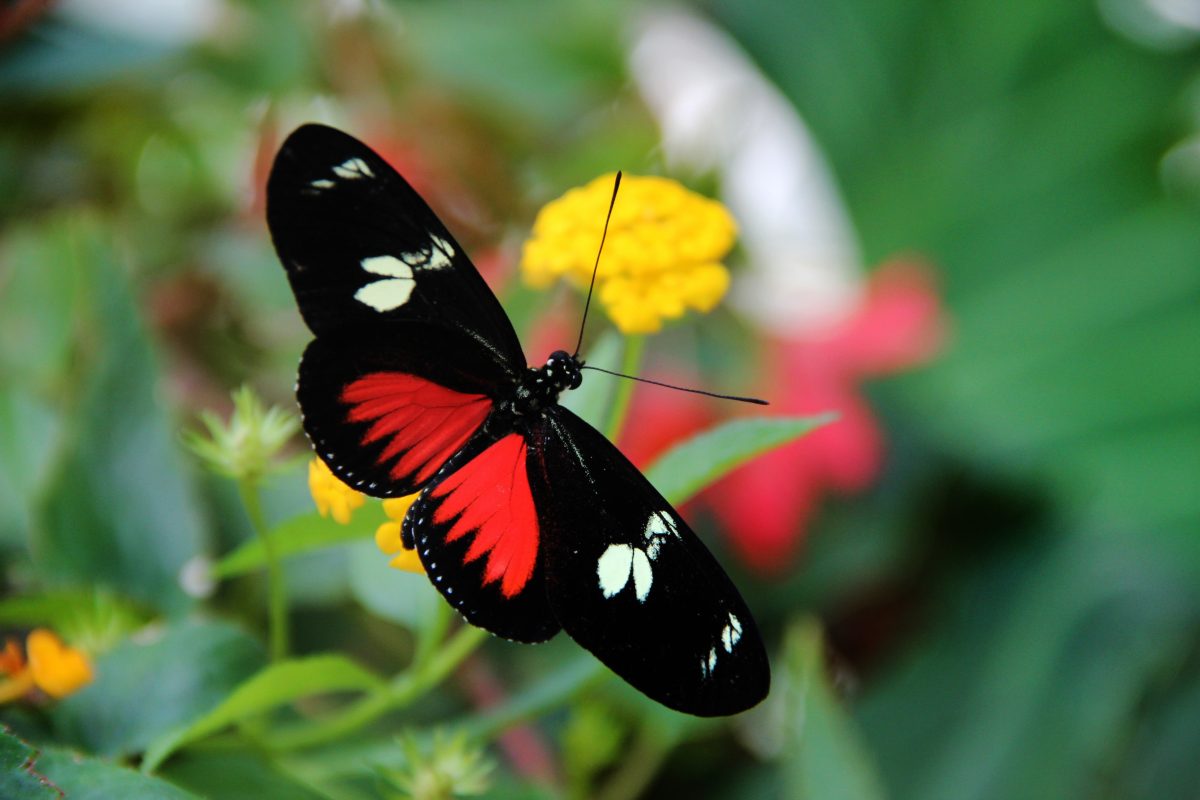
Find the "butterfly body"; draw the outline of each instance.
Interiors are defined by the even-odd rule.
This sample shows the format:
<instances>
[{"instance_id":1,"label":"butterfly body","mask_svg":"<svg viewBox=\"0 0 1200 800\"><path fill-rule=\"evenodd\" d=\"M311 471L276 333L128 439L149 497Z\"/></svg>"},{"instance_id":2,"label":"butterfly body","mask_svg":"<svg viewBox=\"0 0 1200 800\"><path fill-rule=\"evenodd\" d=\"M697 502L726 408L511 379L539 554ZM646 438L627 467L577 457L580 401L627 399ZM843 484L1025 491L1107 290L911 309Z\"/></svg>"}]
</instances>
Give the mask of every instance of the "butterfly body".
<instances>
[{"instance_id":1,"label":"butterfly body","mask_svg":"<svg viewBox=\"0 0 1200 800\"><path fill-rule=\"evenodd\" d=\"M433 585L469 622L511 640L538 643L563 630L631 684L668 707L704 716L735 713L756 704L767 693L770 669L753 618L732 582L668 502L604 436L557 402L560 393L580 386L582 363L575 355L556 350L541 367L528 367L509 318L452 236L409 185L379 156L349 135L324 126L305 125L288 137L276 159L268 184L267 222L304 320L315 335L301 361L297 391L305 429L317 453L345 483L380 498L420 492L401 525L403 543L416 549Z\"/></svg>"}]
</instances>

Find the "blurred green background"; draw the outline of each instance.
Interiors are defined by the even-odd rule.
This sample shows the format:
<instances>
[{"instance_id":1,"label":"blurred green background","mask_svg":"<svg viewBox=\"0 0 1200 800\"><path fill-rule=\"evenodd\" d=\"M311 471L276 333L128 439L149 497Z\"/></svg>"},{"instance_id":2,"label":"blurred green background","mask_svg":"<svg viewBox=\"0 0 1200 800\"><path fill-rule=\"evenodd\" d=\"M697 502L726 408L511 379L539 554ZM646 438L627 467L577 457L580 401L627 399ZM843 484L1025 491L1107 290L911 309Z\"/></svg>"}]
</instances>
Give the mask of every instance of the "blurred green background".
<instances>
[{"instance_id":1,"label":"blurred green background","mask_svg":"<svg viewBox=\"0 0 1200 800\"><path fill-rule=\"evenodd\" d=\"M867 265L914 253L935 267L949 328L944 349L930 364L865 389L889 443L883 473L869 492L828 502L810 525L803 553L784 575L765 579L735 565L718 538L707 539L733 572L771 641L776 679L768 706L729 724L697 725L606 685L596 692L571 684L579 655L567 642L531 649L490 641L484 651L500 680L527 689L541 767L522 762L500 739L492 796L892 798L1200 798L1200 27L1195 5L1181 0L716 2L691 7L734 40L795 108L827 160ZM19 600L103 587L105 614L168 621L160 663L130 654L122 633L101 644L122 679L51 710L8 708L2 718L26 738L132 764L158 733L208 707L261 664L262 587L241 578L205 603L184 591L178 576L195 556L220 556L249 535L234 489L199 469L179 441L202 408L229 412L229 390L244 382L288 409L296 360L307 339L263 224L263 180L277 144L294 124L315 117L350 130L392 160L429 199L503 293L522 334L557 295L536 295L506 279L538 206L603 171L663 172L659 130L629 77L628 43L647 4L212 0L156 4L0 1L0 537L5 623L15 629L46 621ZM201 796L375 797L371 763L386 763L399 727L459 718L463 691L446 690L375 730L304 754L217 742L166 762L160 777ZM298 653L337 649L389 673L408 655L406 591L392 589L370 542L289 562ZM724 348L708 343L706 385L753 381L736 362L755 335L726 310L650 341L666 358L706 330L733 331ZM267 514L278 520L311 509L300 470L268 485ZM148 681L159 685L166 723L133 712ZM537 690L574 687L541 713Z\"/></svg>"}]
</instances>

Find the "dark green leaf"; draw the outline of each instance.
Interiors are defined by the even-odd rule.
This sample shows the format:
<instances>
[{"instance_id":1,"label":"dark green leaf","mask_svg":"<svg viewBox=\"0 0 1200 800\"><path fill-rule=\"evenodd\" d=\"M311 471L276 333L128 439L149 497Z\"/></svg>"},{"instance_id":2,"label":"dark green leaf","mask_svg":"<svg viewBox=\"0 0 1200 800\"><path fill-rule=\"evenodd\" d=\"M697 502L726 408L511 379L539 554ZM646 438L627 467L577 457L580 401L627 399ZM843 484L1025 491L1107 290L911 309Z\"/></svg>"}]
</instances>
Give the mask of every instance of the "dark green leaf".
<instances>
[{"instance_id":1,"label":"dark green leaf","mask_svg":"<svg viewBox=\"0 0 1200 800\"><path fill-rule=\"evenodd\" d=\"M783 751L779 759L784 773L785 796L797 800L880 800L886 796L878 774L859 732L840 704L826 669L822 634L818 623L810 618L795 624L789 629L784 642L783 673L777 677L772 702L782 705L784 730Z\"/></svg>"},{"instance_id":2,"label":"dark green leaf","mask_svg":"<svg viewBox=\"0 0 1200 800\"><path fill-rule=\"evenodd\" d=\"M55 785L61 788L69 800L199 800L199 797L154 776L146 775L101 759L88 757L60 748L45 748L38 759L38 766Z\"/></svg>"},{"instance_id":3,"label":"dark green leaf","mask_svg":"<svg viewBox=\"0 0 1200 800\"><path fill-rule=\"evenodd\" d=\"M217 622L185 622L162 628L145 630L132 640L128 640L96 661L96 681L75 695L65 699L52 713L59 737L89 751L108 756L124 756L139 752L154 740L217 706L228 694L264 662L261 645L237 627Z\"/></svg>"},{"instance_id":4,"label":"dark green leaf","mask_svg":"<svg viewBox=\"0 0 1200 800\"><path fill-rule=\"evenodd\" d=\"M143 769L153 770L174 751L188 743L204 737L225 727L304 697L334 692L361 691L380 688L382 680L343 656L337 655L322 655L278 663L269 666L237 687L220 704L202 716L161 736L148 747L144 756Z\"/></svg>"},{"instance_id":5,"label":"dark green leaf","mask_svg":"<svg viewBox=\"0 0 1200 800\"><path fill-rule=\"evenodd\" d=\"M265 798L285 798L289 800L318 800L327 796L311 789L286 773L265 754L240 746L189 750L176 756L158 773L164 778L200 796L225 800L261 800Z\"/></svg>"},{"instance_id":6,"label":"dark green leaf","mask_svg":"<svg viewBox=\"0 0 1200 800\"><path fill-rule=\"evenodd\" d=\"M8 800L61 800L63 793L42 772L37 760L39 752L10 732L6 727L0 726L0 796Z\"/></svg>"}]
</instances>

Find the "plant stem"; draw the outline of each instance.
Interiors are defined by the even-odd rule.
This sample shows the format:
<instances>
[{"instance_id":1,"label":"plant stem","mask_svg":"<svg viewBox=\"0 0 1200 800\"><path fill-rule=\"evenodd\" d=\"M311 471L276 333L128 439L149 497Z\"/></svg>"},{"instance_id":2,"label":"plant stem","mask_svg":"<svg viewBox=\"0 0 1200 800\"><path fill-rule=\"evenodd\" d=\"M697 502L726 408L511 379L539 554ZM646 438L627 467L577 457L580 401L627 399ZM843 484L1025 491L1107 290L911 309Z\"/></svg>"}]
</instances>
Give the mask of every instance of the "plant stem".
<instances>
[{"instance_id":1,"label":"plant stem","mask_svg":"<svg viewBox=\"0 0 1200 800\"><path fill-rule=\"evenodd\" d=\"M615 444L622 429L636 382L632 380L620 380L614 395L605 431L607 438ZM627 375L636 375L642 359L646 338L642 335L631 335L626 337L622 363L620 371Z\"/></svg>"},{"instance_id":2,"label":"plant stem","mask_svg":"<svg viewBox=\"0 0 1200 800\"><path fill-rule=\"evenodd\" d=\"M278 662L287 656L289 638L286 589L282 568L274 543L270 538L262 509L260 496L256 484L249 480L239 480L238 484L240 495L254 529L262 543L268 580L269 650L271 661Z\"/></svg>"},{"instance_id":3,"label":"plant stem","mask_svg":"<svg viewBox=\"0 0 1200 800\"><path fill-rule=\"evenodd\" d=\"M266 738L269 746L282 750L300 748L335 740L362 727L386 713L406 706L439 683L472 652L477 648L488 635L486 631L465 624L435 653L398 676L386 686L369 694L337 715L317 722L294 725L271 734Z\"/></svg>"},{"instance_id":4,"label":"plant stem","mask_svg":"<svg viewBox=\"0 0 1200 800\"><path fill-rule=\"evenodd\" d=\"M623 800L640 796L651 782L674 745L673 737L665 737L644 724L629 751L603 786L598 788L594 795L599 800Z\"/></svg>"}]
</instances>

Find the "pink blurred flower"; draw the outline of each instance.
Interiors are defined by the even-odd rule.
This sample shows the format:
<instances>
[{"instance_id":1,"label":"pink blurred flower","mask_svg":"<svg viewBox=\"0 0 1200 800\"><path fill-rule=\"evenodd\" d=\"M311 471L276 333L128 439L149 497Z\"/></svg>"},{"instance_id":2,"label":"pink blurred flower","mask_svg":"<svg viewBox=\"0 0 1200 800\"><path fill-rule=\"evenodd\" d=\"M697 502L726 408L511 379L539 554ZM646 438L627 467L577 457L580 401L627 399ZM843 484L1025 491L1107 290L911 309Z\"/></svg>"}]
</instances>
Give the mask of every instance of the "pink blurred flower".
<instances>
[{"instance_id":1,"label":"pink blurred flower","mask_svg":"<svg viewBox=\"0 0 1200 800\"><path fill-rule=\"evenodd\" d=\"M839 419L796 442L757 459L723 479L707 493L708 501L722 523L734 548L746 564L763 573L779 573L788 567L804 539L807 524L826 492L854 493L866 489L880 473L884 447L883 434L859 387L865 379L898 372L932 358L941 342L944 328L938 295L929 270L917 262L891 261L872 273L862 304L850 316L821 332L791 339L776 339L768 344L773 372L764 383L764 395L772 400L772 411L788 415L808 415L837 411Z\"/></svg>"}]
</instances>

